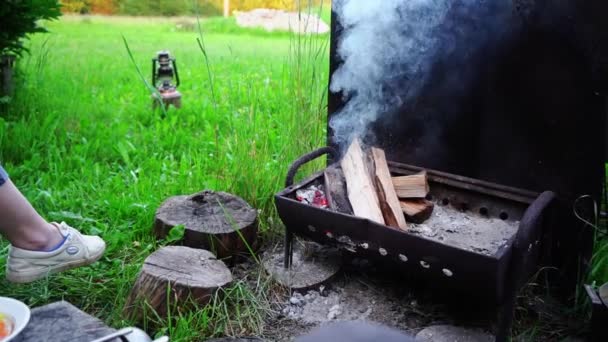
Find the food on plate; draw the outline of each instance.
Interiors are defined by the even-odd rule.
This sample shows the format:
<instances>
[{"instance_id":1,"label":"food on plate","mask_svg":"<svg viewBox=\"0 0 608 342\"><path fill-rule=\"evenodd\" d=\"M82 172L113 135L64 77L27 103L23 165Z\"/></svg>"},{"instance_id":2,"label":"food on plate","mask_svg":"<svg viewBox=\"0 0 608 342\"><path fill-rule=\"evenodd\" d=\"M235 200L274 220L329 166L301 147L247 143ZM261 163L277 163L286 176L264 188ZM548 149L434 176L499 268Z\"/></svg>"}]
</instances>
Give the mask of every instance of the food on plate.
<instances>
[{"instance_id":1,"label":"food on plate","mask_svg":"<svg viewBox=\"0 0 608 342\"><path fill-rule=\"evenodd\" d=\"M9 336L11 333L14 327L14 322L11 316L8 315L0 312L0 341L4 340L4 338Z\"/></svg>"}]
</instances>

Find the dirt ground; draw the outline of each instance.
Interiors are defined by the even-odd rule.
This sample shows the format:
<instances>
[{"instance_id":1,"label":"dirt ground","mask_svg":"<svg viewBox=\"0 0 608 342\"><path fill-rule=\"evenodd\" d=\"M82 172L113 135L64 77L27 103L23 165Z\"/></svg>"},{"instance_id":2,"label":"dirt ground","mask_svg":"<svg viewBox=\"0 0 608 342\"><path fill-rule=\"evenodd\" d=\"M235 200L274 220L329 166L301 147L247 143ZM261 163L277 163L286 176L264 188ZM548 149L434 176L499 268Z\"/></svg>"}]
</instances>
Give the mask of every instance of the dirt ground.
<instances>
[{"instance_id":1,"label":"dirt ground","mask_svg":"<svg viewBox=\"0 0 608 342\"><path fill-rule=\"evenodd\" d=\"M315 327L341 320L364 320L379 323L414 335L426 326L437 324L448 324L463 323L455 319L448 308L440 303L423 290L411 288L391 275L376 273L371 265L361 265L361 260L352 260L339 275L328 283L304 292L296 292L286 295L283 302L276 303L277 314L269 318L264 338L273 341L290 341L295 337L304 334ZM468 326L488 328L488 324L474 318L467 321Z\"/></svg>"},{"instance_id":2,"label":"dirt ground","mask_svg":"<svg viewBox=\"0 0 608 342\"><path fill-rule=\"evenodd\" d=\"M299 292L282 288L271 296L274 301L270 304L272 311L267 317L261 338L265 341L292 341L295 337L303 335L316 327L338 321L366 320L394 328L413 336L426 327L434 325L454 325L492 333L495 329L497 314L496 307L489 308L469 297L464 299L455 294L432 291L425 284L413 283L401 275L382 270L381 266L365 259L349 258L343 254L341 271L332 279L321 285ZM538 294L538 283L534 282L520 291L518 306L515 312L514 341L528 341L532 340L559 341L584 334L584 320L569 313L565 307L548 297ZM242 263L232 271L235 278L243 278L255 268L253 263ZM276 243L271 246L261 250L276 250Z\"/></svg>"}]
</instances>

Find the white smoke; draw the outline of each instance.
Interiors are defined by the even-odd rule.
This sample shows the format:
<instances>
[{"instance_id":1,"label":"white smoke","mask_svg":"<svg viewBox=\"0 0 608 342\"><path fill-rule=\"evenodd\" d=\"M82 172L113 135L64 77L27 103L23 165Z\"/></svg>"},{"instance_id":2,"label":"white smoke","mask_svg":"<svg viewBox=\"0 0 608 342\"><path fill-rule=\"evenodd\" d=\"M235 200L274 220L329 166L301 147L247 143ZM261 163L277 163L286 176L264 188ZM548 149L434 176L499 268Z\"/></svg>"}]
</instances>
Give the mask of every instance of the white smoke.
<instances>
[{"instance_id":1,"label":"white smoke","mask_svg":"<svg viewBox=\"0 0 608 342\"><path fill-rule=\"evenodd\" d=\"M341 92L348 100L343 108L332 116L330 123L335 141L342 148L355 137L367 138L369 126L382 115L400 107L407 106L412 103L430 78L432 69L436 62L454 63L453 68L459 68L483 43L498 28L505 26L504 13L508 13L511 5L511 0L381 0L377 1L363 0L334 0L333 8L343 29L336 52L343 63L332 76L330 90L335 93ZM463 86L462 72L454 72L450 77L454 82L456 88ZM442 84L445 89L451 85Z\"/></svg>"}]
</instances>

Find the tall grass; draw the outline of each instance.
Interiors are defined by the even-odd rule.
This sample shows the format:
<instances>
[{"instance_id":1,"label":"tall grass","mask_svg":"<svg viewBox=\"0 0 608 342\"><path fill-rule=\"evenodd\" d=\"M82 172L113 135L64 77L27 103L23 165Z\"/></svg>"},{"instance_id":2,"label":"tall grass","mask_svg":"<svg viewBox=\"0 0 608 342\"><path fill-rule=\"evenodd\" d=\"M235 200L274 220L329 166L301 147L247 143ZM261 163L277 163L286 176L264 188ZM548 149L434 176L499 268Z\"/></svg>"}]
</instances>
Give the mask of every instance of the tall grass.
<instances>
[{"instance_id":1,"label":"tall grass","mask_svg":"<svg viewBox=\"0 0 608 342\"><path fill-rule=\"evenodd\" d=\"M608 283L608 218L604 217L600 217L597 221L600 229L596 229L595 234L594 252L592 262L592 269L590 273L590 283L594 282L599 285L604 283ZM605 183L603 191L603 199L601 207L602 212L608 212L608 183ZM605 166L605 179L608 179L608 163Z\"/></svg>"},{"instance_id":2,"label":"tall grass","mask_svg":"<svg viewBox=\"0 0 608 342\"><path fill-rule=\"evenodd\" d=\"M20 81L15 96L0 115L0 160L21 190L42 214L52 220L64 220L88 234L99 234L107 241L108 248L104 258L94 265L60 274L30 285L14 286L7 283L0 270L0 293L20 299L35 307L62 298L116 327L132 324L121 317L122 306L144 259L161 245L152 236L151 229L155 210L166 197L211 189L233 192L260 210L261 239L270 239L281 230L273 203L273 194L282 188L287 167L295 158L325 143L326 112L325 95L328 76L327 36L256 35L246 31L230 34L206 31L204 21L205 48L212 66L212 73L208 73L196 41L197 33L178 30L173 22L158 19L133 23L128 20L96 18L81 20L71 17L49 25L53 35L33 37L31 44L32 55L19 62ZM272 287L260 272L253 272L254 281L239 280L210 306L195 312L179 314L161 324L160 333L169 333L176 341L219 335L263 334L263 318L269 312ZM151 109L151 99L125 49L121 36L127 38L131 56L144 75L157 50L169 49L176 58L182 80L183 109L169 109L165 119ZM6 240L0 243L0 264L6 260ZM215 88L215 100L209 91L210 81Z\"/></svg>"},{"instance_id":3,"label":"tall grass","mask_svg":"<svg viewBox=\"0 0 608 342\"><path fill-rule=\"evenodd\" d=\"M605 236L601 236L596 238L595 246L592 261L592 267L589 278L591 283L598 285L598 286L608 282L608 240Z\"/></svg>"}]
</instances>

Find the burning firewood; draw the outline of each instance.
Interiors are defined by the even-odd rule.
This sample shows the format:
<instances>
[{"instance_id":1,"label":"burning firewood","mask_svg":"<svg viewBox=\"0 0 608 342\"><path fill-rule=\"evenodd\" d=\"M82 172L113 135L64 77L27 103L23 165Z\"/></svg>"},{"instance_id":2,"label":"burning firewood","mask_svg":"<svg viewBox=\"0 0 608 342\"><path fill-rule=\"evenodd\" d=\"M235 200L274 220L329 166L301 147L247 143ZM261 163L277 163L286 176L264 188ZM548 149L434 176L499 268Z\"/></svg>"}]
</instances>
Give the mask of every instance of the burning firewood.
<instances>
[{"instance_id":1,"label":"burning firewood","mask_svg":"<svg viewBox=\"0 0 608 342\"><path fill-rule=\"evenodd\" d=\"M384 151L378 148L371 148L371 154L374 168L375 178L375 183L381 210L387 226L407 230L407 224L403 213L401 210L399 200L392 183L391 176L386 159Z\"/></svg>"},{"instance_id":2,"label":"burning firewood","mask_svg":"<svg viewBox=\"0 0 608 342\"><path fill-rule=\"evenodd\" d=\"M330 208L335 211L347 214L352 214L353 212L347 196L346 186L343 173L340 167L333 165L325 169L324 173L324 177L327 201Z\"/></svg>"},{"instance_id":3,"label":"burning firewood","mask_svg":"<svg viewBox=\"0 0 608 342\"><path fill-rule=\"evenodd\" d=\"M427 181L427 177L426 170L422 172L414 175L406 176L393 177L392 180L396 193L399 198L425 198L429 191L429 186Z\"/></svg>"},{"instance_id":4,"label":"burning firewood","mask_svg":"<svg viewBox=\"0 0 608 342\"><path fill-rule=\"evenodd\" d=\"M407 200L400 200L400 206L408 221L415 223L421 223L430 218L434 208L434 204L432 202L425 199L411 199Z\"/></svg>"},{"instance_id":5,"label":"burning firewood","mask_svg":"<svg viewBox=\"0 0 608 342\"><path fill-rule=\"evenodd\" d=\"M341 166L346 184L347 196L355 216L363 217L388 226L399 229L407 230L407 224L403 213L400 207L399 200L393 186L384 151L378 148L364 151L361 147L359 140L354 140L341 162ZM335 188L331 197L339 196L331 201L340 198L341 176L334 170L328 169L325 173L327 188Z\"/></svg>"},{"instance_id":6,"label":"burning firewood","mask_svg":"<svg viewBox=\"0 0 608 342\"><path fill-rule=\"evenodd\" d=\"M340 163L346 181L348 198L353 210L354 216L362 217L381 224L385 224L384 217L380 208L380 204L368 163L368 159L362 149L359 140L355 139L346 152Z\"/></svg>"}]
</instances>

